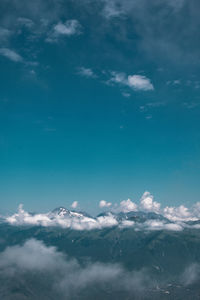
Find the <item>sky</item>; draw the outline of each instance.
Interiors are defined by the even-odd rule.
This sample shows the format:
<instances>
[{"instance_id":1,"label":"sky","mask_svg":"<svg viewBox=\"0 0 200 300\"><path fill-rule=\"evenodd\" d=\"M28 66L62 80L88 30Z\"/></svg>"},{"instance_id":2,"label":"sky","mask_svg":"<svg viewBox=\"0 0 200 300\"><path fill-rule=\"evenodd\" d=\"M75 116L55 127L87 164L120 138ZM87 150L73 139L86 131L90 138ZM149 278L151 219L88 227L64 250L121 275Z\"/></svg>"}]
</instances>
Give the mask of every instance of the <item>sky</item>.
<instances>
[{"instance_id":1,"label":"sky","mask_svg":"<svg viewBox=\"0 0 200 300\"><path fill-rule=\"evenodd\" d=\"M145 191L150 191L161 205L191 205L199 200L200 156L200 52L199 14L200 4L198 0L82 0L50 0L44 1L2 0L0 4L0 187L0 212L7 212L15 210L19 203L24 203L27 210L38 211L45 211L61 205L68 207L77 200L82 211L97 212L99 201L118 202L128 198L137 202Z\"/></svg>"}]
</instances>

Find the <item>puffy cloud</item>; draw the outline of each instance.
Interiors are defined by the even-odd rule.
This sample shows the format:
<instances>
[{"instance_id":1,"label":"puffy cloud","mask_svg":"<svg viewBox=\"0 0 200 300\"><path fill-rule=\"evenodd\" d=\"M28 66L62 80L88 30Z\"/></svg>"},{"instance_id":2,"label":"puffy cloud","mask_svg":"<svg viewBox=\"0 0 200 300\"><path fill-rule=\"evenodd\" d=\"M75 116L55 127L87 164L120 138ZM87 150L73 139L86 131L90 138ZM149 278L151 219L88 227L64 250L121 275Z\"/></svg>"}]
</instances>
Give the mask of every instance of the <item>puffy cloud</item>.
<instances>
[{"instance_id":1,"label":"puffy cloud","mask_svg":"<svg viewBox=\"0 0 200 300\"><path fill-rule=\"evenodd\" d=\"M121 227L119 228L124 228L131 227L136 223L134 221L126 220L122 220L122 221L119 226Z\"/></svg>"},{"instance_id":2,"label":"puffy cloud","mask_svg":"<svg viewBox=\"0 0 200 300\"><path fill-rule=\"evenodd\" d=\"M34 239L30 239L22 246L17 246L7 247L5 251L0 254L0 268L7 268L11 267L21 268L24 270L33 270L38 271L50 269L55 268L57 262L58 267L63 261L63 256L61 253L57 252L55 247L47 247L40 241Z\"/></svg>"},{"instance_id":3,"label":"puffy cloud","mask_svg":"<svg viewBox=\"0 0 200 300\"><path fill-rule=\"evenodd\" d=\"M64 23L60 22L57 23L50 32L47 38L46 37L46 41L51 43L56 42L57 42L59 37L64 36L70 36L77 35L81 33L81 27L80 23L76 20L72 19L73 20L68 20Z\"/></svg>"},{"instance_id":4,"label":"puffy cloud","mask_svg":"<svg viewBox=\"0 0 200 300\"><path fill-rule=\"evenodd\" d=\"M17 291L19 293L21 288L22 294L31 283L31 288L34 289L34 298L48 299L48 293L54 299L71 299L76 297L86 289L87 295L94 292L92 287L101 291L109 286L111 290L116 292L121 291L133 294L144 291L146 288L153 287L155 283L150 278L146 272L142 270L129 272L119 265L115 264L91 263L80 265L76 259L70 259L65 255L60 252L54 247L48 247L41 241L33 239L27 241L22 245L17 245L6 248L0 255L0 277L1 281L0 292L0 296L4 291L4 286L7 285L6 289L7 297L2 297L8 299L14 299L16 289L12 288L16 281L19 283ZM29 299L33 299L31 294ZM42 297L40 293L44 293Z\"/></svg>"},{"instance_id":5,"label":"puffy cloud","mask_svg":"<svg viewBox=\"0 0 200 300\"><path fill-rule=\"evenodd\" d=\"M105 200L101 200L99 203L99 207L102 208L106 208L107 206L107 208L111 206L113 204L110 202L106 202Z\"/></svg>"},{"instance_id":6,"label":"puffy cloud","mask_svg":"<svg viewBox=\"0 0 200 300\"><path fill-rule=\"evenodd\" d=\"M94 230L118 226L120 228L131 227L135 230L168 230L177 231L184 230L184 228L200 229L200 225L198 222L192 223L188 223L188 222L200 220L200 201L193 205L190 209L181 204L179 207L171 207L167 206L163 209L161 209L161 204L155 201L153 197L149 192L145 192L141 198L139 206L130 199L121 201L119 205L116 204L111 212L104 214L102 214L96 217L92 217L80 212L71 211L61 207L52 212L32 214L24 210L22 205L19 205L18 212L10 216L5 217L1 216L1 220L8 222L9 224L19 226L19 225L40 226L48 227L49 226L58 226L64 228L69 228L73 230ZM98 203L101 208L110 208L113 203L102 200ZM78 205L78 202L74 201L71 206L74 210ZM131 219L134 215L136 218L134 221ZM129 214L130 212L134 212L134 214ZM156 214L148 214L151 212ZM122 212L125 214L118 214Z\"/></svg>"},{"instance_id":7,"label":"puffy cloud","mask_svg":"<svg viewBox=\"0 0 200 300\"><path fill-rule=\"evenodd\" d=\"M74 230L85 230L100 229L108 227L116 226L118 223L114 215L110 214L105 216L101 216L96 218L88 217L83 214L69 211L66 213L61 210L60 214L50 212L45 214L31 214L25 211L22 205L20 205L17 213L13 214L13 215L6 218L7 222L13 225L21 225L44 226L59 226L65 228L70 228Z\"/></svg>"},{"instance_id":8,"label":"puffy cloud","mask_svg":"<svg viewBox=\"0 0 200 300\"><path fill-rule=\"evenodd\" d=\"M125 73L124 73L112 71L111 73L111 77L108 82L108 83L112 84L112 83L124 85L129 87L135 90L136 91L147 91L154 90L154 87L151 82L150 79L145 76L139 75L129 75L127 77Z\"/></svg>"},{"instance_id":9,"label":"puffy cloud","mask_svg":"<svg viewBox=\"0 0 200 300\"><path fill-rule=\"evenodd\" d=\"M157 220L148 220L142 224L138 224L138 229L143 230L160 230L177 231L182 231L183 229L183 227L181 225L173 223L167 223L163 221Z\"/></svg>"},{"instance_id":10,"label":"puffy cloud","mask_svg":"<svg viewBox=\"0 0 200 300\"><path fill-rule=\"evenodd\" d=\"M148 78L144 76L140 75L129 75L128 78L128 85L135 90L144 90L142 91L154 90L154 88L152 84Z\"/></svg>"},{"instance_id":11,"label":"puffy cloud","mask_svg":"<svg viewBox=\"0 0 200 300\"><path fill-rule=\"evenodd\" d=\"M165 207L163 211L163 215L168 219L172 221L193 221L197 220L197 219L193 213L189 211L189 209L183 205L178 206L180 207Z\"/></svg>"},{"instance_id":12,"label":"puffy cloud","mask_svg":"<svg viewBox=\"0 0 200 300\"><path fill-rule=\"evenodd\" d=\"M54 226L58 226L64 228L69 228L73 230L93 230L97 229L100 230L106 228L112 227L119 226L119 228L131 227L135 230L139 231L148 230L162 230L179 231L184 229L184 227L189 227L189 225L172 222L162 221L158 219L152 220L147 220L143 223L131 221L126 219L117 220L116 215L110 212L105 215L101 215L96 218L88 217L80 213L67 211L63 208L60 209L59 213L34 214L30 214L23 209L22 205L20 205L17 213L11 216L6 218L6 221L12 225L19 226L17 225L45 226L43 227ZM137 206L129 199L121 202L119 207L117 208L118 212L123 211L121 212L127 213L133 211L137 211ZM193 228L198 228L198 226L194 225Z\"/></svg>"},{"instance_id":13,"label":"puffy cloud","mask_svg":"<svg viewBox=\"0 0 200 300\"><path fill-rule=\"evenodd\" d=\"M0 55L1 55L11 60L11 61L18 62L22 62L23 60L23 59L19 54L12 50L7 48L0 48Z\"/></svg>"},{"instance_id":14,"label":"puffy cloud","mask_svg":"<svg viewBox=\"0 0 200 300\"><path fill-rule=\"evenodd\" d=\"M158 213L160 212L160 206L161 206L159 202L153 201L153 195L151 195L147 190L142 196L140 202L140 206L142 210Z\"/></svg>"},{"instance_id":15,"label":"puffy cloud","mask_svg":"<svg viewBox=\"0 0 200 300\"><path fill-rule=\"evenodd\" d=\"M78 207L78 201L74 201L71 205L72 208L74 209Z\"/></svg>"},{"instance_id":16,"label":"puffy cloud","mask_svg":"<svg viewBox=\"0 0 200 300\"><path fill-rule=\"evenodd\" d=\"M125 213L132 211L137 211L137 206L133 201L132 203L131 199L127 199L129 200L124 200L120 202L120 208L119 206L120 211L124 212Z\"/></svg>"},{"instance_id":17,"label":"puffy cloud","mask_svg":"<svg viewBox=\"0 0 200 300\"><path fill-rule=\"evenodd\" d=\"M78 21L76 20L68 20L64 23L59 22L56 26L55 24L54 31L58 34L65 35L69 36L74 35L78 33L79 33L80 27L80 25Z\"/></svg>"}]
</instances>

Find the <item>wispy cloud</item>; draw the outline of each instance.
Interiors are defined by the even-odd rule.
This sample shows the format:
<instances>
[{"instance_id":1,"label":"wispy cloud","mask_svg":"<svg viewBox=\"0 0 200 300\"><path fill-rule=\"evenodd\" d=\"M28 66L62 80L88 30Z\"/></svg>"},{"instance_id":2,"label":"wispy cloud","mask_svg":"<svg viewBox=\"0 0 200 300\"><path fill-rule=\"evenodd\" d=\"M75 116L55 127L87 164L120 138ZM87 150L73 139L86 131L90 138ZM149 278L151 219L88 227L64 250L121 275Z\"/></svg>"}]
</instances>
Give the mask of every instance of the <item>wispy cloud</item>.
<instances>
[{"instance_id":1,"label":"wispy cloud","mask_svg":"<svg viewBox=\"0 0 200 300\"><path fill-rule=\"evenodd\" d=\"M97 76L91 68L80 67L79 69L78 67L78 74L85 77L90 78L96 78Z\"/></svg>"},{"instance_id":2,"label":"wispy cloud","mask_svg":"<svg viewBox=\"0 0 200 300\"><path fill-rule=\"evenodd\" d=\"M22 56L18 54L18 53L13 50L6 48L0 48L0 55L1 55L11 60L11 61L18 62L22 62L23 60Z\"/></svg>"},{"instance_id":3,"label":"wispy cloud","mask_svg":"<svg viewBox=\"0 0 200 300\"><path fill-rule=\"evenodd\" d=\"M0 40L1 44L4 43L6 43L10 37L12 33L11 31L6 28L0 27Z\"/></svg>"},{"instance_id":4,"label":"wispy cloud","mask_svg":"<svg viewBox=\"0 0 200 300\"><path fill-rule=\"evenodd\" d=\"M111 1L104 0L104 6L103 11L102 13L105 18L109 19L114 17L118 17L124 15L124 11L119 2L118 2L114 0L109 0Z\"/></svg>"},{"instance_id":5,"label":"wispy cloud","mask_svg":"<svg viewBox=\"0 0 200 300\"><path fill-rule=\"evenodd\" d=\"M22 17L19 17L17 20L20 25L23 26L24 26L28 28L32 28L34 26L34 22L30 19Z\"/></svg>"}]
</instances>

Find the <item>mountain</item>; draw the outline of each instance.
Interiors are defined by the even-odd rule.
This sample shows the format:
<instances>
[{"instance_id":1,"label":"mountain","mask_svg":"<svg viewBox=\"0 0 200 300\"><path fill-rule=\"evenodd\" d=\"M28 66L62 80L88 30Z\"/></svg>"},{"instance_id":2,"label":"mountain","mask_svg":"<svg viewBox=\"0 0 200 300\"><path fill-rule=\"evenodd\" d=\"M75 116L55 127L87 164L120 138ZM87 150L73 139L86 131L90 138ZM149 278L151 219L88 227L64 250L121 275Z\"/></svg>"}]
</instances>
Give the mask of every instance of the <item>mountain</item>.
<instances>
[{"instance_id":1,"label":"mountain","mask_svg":"<svg viewBox=\"0 0 200 300\"><path fill-rule=\"evenodd\" d=\"M118 213L117 215L118 219L124 219L133 221L137 222L142 223L148 220L157 220L169 222L169 220L160 214L159 214L152 212L135 211L131 211L126 213L122 212Z\"/></svg>"},{"instance_id":2,"label":"mountain","mask_svg":"<svg viewBox=\"0 0 200 300\"><path fill-rule=\"evenodd\" d=\"M63 207L59 207L55 209L49 214L53 217L57 216L55 215L62 217L73 217L71 218L76 217L76 218L89 217L89 218L92 217L88 214L84 212L79 211L69 210Z\"/></svg>"},{"instance_id":3,"label":"mountain","mask_svg":"<svg viewBox=\"0 0 200 300\"><path fill-rule=\"evenodd\" d=\"M23 299L27 300L40 299L71 299L124 299L191 299L195 300L199 298L200 270L200 230L195 227L199 222L188 223L180 230L172 230L167 227L163 227L159 224L174 224L159 214L142 212L115 213L105 212L93 218L83 212L71 211L63 207L59 207L48 214L42 215L37 214L31 215L31 223L16 223L10 224L5 218L0 224L0 299L10 300ZM42 256L41 266L46 257L50 271L44 274L37 270L31 271L35 266ZM63 276L67 276L65 284L72 294L66 296L58 291L57 284L61 290L60 282ZM13 270L20 260L24 264L28 264L28 271L21 270L19 275L11 275L20 272ZM79 226L88 222L106 225L92 228ZM23 221L29 219L29 214L22 212L16 217ZM58 219L62 221L66 219L66 223L49 223L45 221ZM77 223L79 227L65 227L70 219L70 223ZM107 223L114 220L119 223L107 227ZM25 248L27 241L34 241L29 248ZM121 226L127 221L135 225L129 226ZM8 258L9 263L4 272L2 271ZM46 223L36 223L40 217ZM158 227L153 231L151 224ZM34 258L34 251L38 251L36 258ZM72 285L80 287L73 290ZM140 291L133 285L140 286ZM56 261L53 265L54 257Z\"/></svg>"}]
</instances>

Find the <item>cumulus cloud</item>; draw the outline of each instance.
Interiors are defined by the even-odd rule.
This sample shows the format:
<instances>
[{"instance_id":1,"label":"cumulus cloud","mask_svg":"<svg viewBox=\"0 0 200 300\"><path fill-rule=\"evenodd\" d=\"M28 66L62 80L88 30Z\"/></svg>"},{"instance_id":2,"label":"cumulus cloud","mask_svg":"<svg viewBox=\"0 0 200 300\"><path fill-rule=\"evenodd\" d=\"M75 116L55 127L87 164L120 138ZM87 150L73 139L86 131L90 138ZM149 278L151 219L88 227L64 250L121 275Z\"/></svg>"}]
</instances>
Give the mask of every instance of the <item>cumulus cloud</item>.
<instances>
[{"instance_id":1,"label":"cumulus cloud","mask_svg":"<svg viewBox=\"0 0 200 300\"><path fill-rule=\"evenodd\" d=\"M145 76L139 75L128 75L128 76L124 73L123 73L112 71L111 73L111 77L108 82L108 83L113 84L111 83L119 84L127 86L136 91L147 91L154 90L154 87L150 80L150 79Z\"/></svg>"},{"instance_id":2,"label":"cumulus cloud","mask_svg":"<svg viewBox=\"0 0 200 300\"><path fill-rule=\"evenodd\" d=\"M6 248L3 252L0 253L0 276L2 284L1 283L0 291L2 291L4 285L9 282L10 292L8 287L6 292L15 293L12 288L12 283L17 282L15 281L21 282L22 292L27 289L25 287L30 284L30 278L32 278L31 282L35 283L36 295L42 291L42 292L57 294L57 299L66 299L68 296L71 300L76 294L76 297L86 289L88 294L93 293L93 286L100 292L108 287L114 292L121 291L135 293L141 292L155 285L148 275L144 270L128 272L121 266L117 264L89 263L81 266L76 259L70 259L65 255L60 252L54 247L48 247L41 241L33 239L27 241L22 245L17 245ZM43 289L47 284L48 288ZM42 297L46 299L47 295ZM43 287L41 290L38 286Z\"/></svg>"},{"instance_id":3,"label":"cumulus cloud","mask_svg":"<svg viewBox=\"0 0 200 300\"><path fill-rule=\"evenodd\" d=\"M57 42L59 37L66 36L71 37L69 36L77 35L81 33L81 26L79 22L77 20L73 19L72 20L68 20L64 23L60 22L57 23L50 32L47 38L46 37L46 41L51 43L56 42Z\"/></svg>"},{"instance_id":4,"label":"cumulus cloud","mask_svg":"<svg viewBox=\"0 0 200 300\"><path fill-rule=\"evenodd\" d=\"M160 212L160 205L161 207L160 203L157 202L152 199L154 199L153 195L151 195L147 190L142 196L140 202L140 206L142 210L147 211L158 213Z\"/></svg>"},{"instance_id":5,"label":"cumulus cloud","mask_svg":"<svg viewBox=\"0 0 200 300\"><path fill-rule=\"evenodd\" d=\"M141 90L145 91L154 90L154 88L152 84L148 78L144 76L140 75L129 75L128 78L128 85L135 90Z\"/></svg>"},{"instance_id":6,"label":"cumulus cloud","mask_svg":"<svg viewBox=\"0 0 200 300\"><path fill-rule=\"evenodd\" d=\"M6 218L7 222L13 225L21 225L44 226L59 226L65 228L70 228L74 230L85 230L100 229L108 227L117 226L118 223L114 215L111 214L111 213L105 216L100 216L96 218L88 217L81 213L75 212L66 211L65 212L63 208L59 213L54 213L32 214L29 213L24 210L22 205L20 205L17 213L13 214L13 215Z\"/></svg>"},{"instance_id":7,"label":"cumulus cloud","mask_svg":"<svg viewBox=\"0 0 200 300\"><path fill-rule=\"evenodd\" d=\"M110 202L106 202L105 200L101 200L99 203L99 207L102 208L106 208L107 206L107 208L111 206L113 204Z\"/></svg>"},{"instance_id":8,"label":"cumulus cloud","mask_svg":"<svg viewBox=\"0 0 200 300\"><path fill-rule=\"evenodd\" d=\"M133 201L132 203L131 199L127 199L129 200L124 200L120 202L120 205L119 210L125 213L132 211L137 211L137 206Z\"/></svg>"},{"instance_id":9,"label":"cumulus cloud","mask_svg":"<svg viewBox=\"0 0 200 300\"><path fill-rule=\"evenodd\" d=\"M159 230L180 231L189 226L189 225L177 223L172 221L162 220L157 219L149 220L148 218L142 222L135 222L131 220L123 219L118 221L116 213L109 212L105 215L101 215L95 218L89 217L77 212L66 211L64 208L60 208L59 213L52 212L44 214L31 214L27 212L23 209L22 205L20 205L17 213L13 215L6 218L6 220L9 224L17 226L22 225L51 227L51 226L55 227L56 226L64 228L69 228L73 230L100 230L105 228L114 227L118 226L120 228L131 227L137 231ZM137 212L137 205L129 199L128 200L124 200L119 204L121 205L114 210L117 212L121 212L126 213L133 212ZM192 226L197 229L196 225Z\"/></svg>"},{"instance_id":10,"label":"cumulus cloud","mask_svg":"<svg viewBox=\"0 0 200 300\"><path fill-rule=\"evenodd\" d=\"M78 201L74 201L71 205L72 208L74 209L78 207Z\"/></svg>"},{"instance_id":11,"label":"cumulus cloud","mask_svg":"<svg viewBox=\"0 0 200 300\"><path fill-rule=\"evenodd\" d=\"M194 204L191 209L189 209L183 205L181 205L178 207L170 207L166 206L163 211L163 215L170 220L173 221L194 221L198 220L200 218L199 203Z\"/></svg>"},{"instance_id":12,"label":"cumulus cloud","mask_svg":"<svg viewBox=\"0 0 200 300\"><path fill-rule=\"evenodd\" d=\"M134 230L159 230L180 231L186 228L200 229L200 205L199 201L190 208L188 208L183 205L176 207L171 207L167 206L162 209L160 203L155 201L153 195L146 191L142 196L138 205L130 199L124 200L119 203L119 205L115 204L111 210L112 203L102 200L98 203L100 208L109 208L109 212L105 214L93 217L81 212L77 212L68 210L63 207L58 208L52 212L42 213L30 213L24 210L23 205L19 205L18 212L6 217L0 218L4 221L16 226L22 225L51 227L52 226L57 226L74 230L99 230L111 227L117 227L121 228L130 227ZM71 206L74 210L78 206L78 202L74 201Z\"/></svg>"},{"instance_id":13,"label":"cumulus cloud","mask_svg":"<svg viewBox=\"0 0 200 300\"><path fill-rule=\"evenodd\" d=\"M80 25L78 21L76 20L68 20L64 23L59 22L56 26L55 24L54 31L58 34L65 35L69 36L79 33L80 27Z\"/></svg>"},{"instance_id":14,"label":"cumulus cloud","mask_svg":"<svg viewBox=\"0 0 200 300\"><path fill-rule=\"evenodd\" d=\"M11 61L18 62L22 62L23 60L23 59L19 54L12 50L7 48L0 48L0 55L1 55L11 60Z\"/></svg>"}]
</instances>

